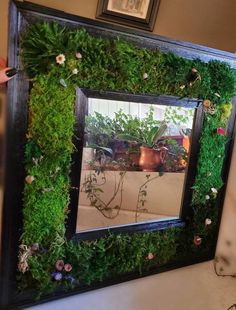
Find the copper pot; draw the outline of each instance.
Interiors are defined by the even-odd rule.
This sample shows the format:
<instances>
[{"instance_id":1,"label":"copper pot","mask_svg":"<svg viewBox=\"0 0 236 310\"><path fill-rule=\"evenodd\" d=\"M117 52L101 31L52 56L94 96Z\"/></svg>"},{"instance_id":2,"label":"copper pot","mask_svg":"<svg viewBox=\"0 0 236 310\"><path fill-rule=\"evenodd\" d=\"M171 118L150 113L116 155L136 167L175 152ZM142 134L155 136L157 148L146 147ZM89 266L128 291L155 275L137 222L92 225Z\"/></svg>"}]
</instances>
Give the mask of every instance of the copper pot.
<instances>
[{"instance_id":1,"label":"copper pot","mask_svg":"<svg viewBox=\"0 0 236 310\"><path fill-rule=\"evenodd\" d=\"M139 165L143 171L152 172L158 171L157 170L157 168L163 164L167 152L165 147L161 148L158 149L158 150L151 148L143 146L141 146L140 149L141 154L140 157L139 161Z\"/></svg>"}]
</instances>

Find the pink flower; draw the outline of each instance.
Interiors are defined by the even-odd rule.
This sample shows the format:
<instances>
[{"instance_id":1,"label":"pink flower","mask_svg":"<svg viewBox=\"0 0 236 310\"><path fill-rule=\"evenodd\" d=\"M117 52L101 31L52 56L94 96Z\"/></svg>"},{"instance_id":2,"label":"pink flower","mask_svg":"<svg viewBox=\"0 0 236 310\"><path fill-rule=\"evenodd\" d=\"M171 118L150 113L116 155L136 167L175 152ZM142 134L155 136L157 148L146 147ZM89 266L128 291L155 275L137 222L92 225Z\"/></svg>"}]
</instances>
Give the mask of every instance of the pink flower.
<instances>
[{"instance_id":1,"label":"pink flower","mask_svg":"<svg viewBox=\"0 0 236 310\"><path fill-rule=\"evenodd\" d=\"M72 268L71 264L68 264L68 263L64 265L64 269L66 272L70 272L72 269Z\"/></svg>"},{"instance_id":2,"label":"pink flower","mask_svg":"<svg viewBox=\"0 0 236 310\"><path fill-rule=\"evenodd\" d=\"M30 184L35 180L34 176L28 175L28 177L27 175L25 179L26 183Z\"/></svg>"},{"instance_id":3,"label":"pink flower","mask_svg":"<svg viewBox=\"0 0 236 310\"><path fill-rule=\"evenodd\" d=\"M221 127L220 127L218 128L217 129L217 134L220 135L225 135L225 129Z\"/></svg>"},{"instance_id":4,"label":"pink flower","mask_svg":"<svg viewBox=\"0 0 236 310\"><path fill-rule=\"evenodd\" d=\"M58 260L55 265L56 270L61 271L63 270L64 266L64 261L62 260Z\"/></svg>"},{"instance_id":5,"label":"pink flower","mask_svg":"<svg viewBox=\"0 0 236 310\"><path fill-rule=\"evenodd\" d=\"M202 241L202 238L199 236L194 236L194 240L193 241L196 246L197 246L201 245Z\"/></svg>"},{"instance_id":6,"label":"pink flower","mask_svg":"<svg viewBox=\"0 0 236 310\"><path fill-rule=\"evenodd\" d=\"M78 52L75 54L77 59L81 59L82 57L81 53L79 52Z\"/></svg>"},{"instance_id":7,"label":"pink flower","mask_svg":"<svg viewBox=\"0 0 236 310\"><path fill-rule=\"evenodd\" d=\"M146 257L147 260L152 260L154 258L154 254L150 252L149 252L147 256Z\"/></svg>"}]
</instances>

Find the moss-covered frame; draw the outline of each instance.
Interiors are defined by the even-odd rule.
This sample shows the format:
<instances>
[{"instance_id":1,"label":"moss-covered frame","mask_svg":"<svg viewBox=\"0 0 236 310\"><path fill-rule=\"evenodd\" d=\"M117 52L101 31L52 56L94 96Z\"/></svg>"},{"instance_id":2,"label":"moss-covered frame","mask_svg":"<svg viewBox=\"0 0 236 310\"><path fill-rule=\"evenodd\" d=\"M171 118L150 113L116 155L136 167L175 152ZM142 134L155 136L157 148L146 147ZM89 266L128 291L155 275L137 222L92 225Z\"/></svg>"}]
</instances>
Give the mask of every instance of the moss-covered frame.
<instances>
[{"instance_id":1,"label":"moss-covered frame","mask_svg":"<svg viewBox=\"0 0 236 310\"><path fill-rule=\"evenodd\" d=\"M8 108L3 230L3 238L1 272L1 309L8 309L70 295L151 274L211 259L214 255L233 142L235 111L234 102L235 80L236 56L229 53L169 39L93 21L25 2L11 2L9 32L9 65L28 70L34 79L30 85L24 70L8 84ZM70 185L68 176L70 169L70 157L73 150L72 142L74 118L75 86L104 90L141 94L169 95L187 98L197 98L202 101L205 112L196 173L192 194L191 213L184 221L184 227L171 227L160 230L125 234L108 234L102 238L91 241L83 240L65 240L65 221ZM61 281L55 281L54 271L61 268L61 260L72 265L72 271L66 271L64 266ZM55 58L60 52L65 54L71 65L62 67L54 65ZM17 265L22 272L17 253L22 259L22 254L28 253L27 260L30 269L24 273L17 271ZM42 47L52 46L56 49L46 62L40 60ZM44 21L51 22L57 20L60 25L68 27L64 30L56 25L41 24L35 28L33 24ZM27 38L19 36L29 28L28 39L37 38L36 50ZM74 66L78 67L79 74L68 78ZM155 85L152 79L143 80L144 72L158 81ZM55 192L46 190L51 180L55 187ZM40 184L29 178L25 181L26 176L34 176L35 180L41 176ZM58 137L50 131L58 125ZM28 129L28 101L31 121ZM51 108L56 116L47 118ZM76 59L73 52L80 52L82 56ZM66 80L67 88L60 84L61 79ZM32 198L37 194L40 199L32 202ZM24 50L20 57L19 43ZM101 72L108 78L100 80ZM197 80L194 68L201 78ZM46 204L42 202L45 197L49 199ZM76 33L75 29L87 29ZM24 244L19 253L20 242ZM101 59L104 65L94 60ZM158 69L154 68L159 58ZM44 44L49 37L53 40ZM39 202L41 212L36 208ZM48 205L53 212L48 212ZM107 49L104 54L104 47L113 49ZM86 63L86 52L89 56ZM192 72L196 77L192 80ZM56 169L59 162L60 170Z\"/></svg>"}]
</instances>

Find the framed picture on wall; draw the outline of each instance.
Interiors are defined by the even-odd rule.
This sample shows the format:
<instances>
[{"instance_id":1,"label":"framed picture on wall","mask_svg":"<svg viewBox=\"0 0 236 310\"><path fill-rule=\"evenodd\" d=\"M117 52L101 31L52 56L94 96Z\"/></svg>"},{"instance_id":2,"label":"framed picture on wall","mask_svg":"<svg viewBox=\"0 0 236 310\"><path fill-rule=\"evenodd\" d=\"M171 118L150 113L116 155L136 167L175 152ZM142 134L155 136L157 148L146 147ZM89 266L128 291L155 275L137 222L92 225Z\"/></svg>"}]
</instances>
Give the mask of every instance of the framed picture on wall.
<instances>
[{"instance_id":1,"label":"framed picture on wall","mask_svg":"<svg viewBox=\"0 0 236 310\"><path fill-rule=\"evenodd\" d=\"M145 30L152 31L154 27L160 0L99 0L98 3L96 16L97 18L109 21L116 23L125 24L123 25L139 28Z\"/></svg>"}]
</instances>

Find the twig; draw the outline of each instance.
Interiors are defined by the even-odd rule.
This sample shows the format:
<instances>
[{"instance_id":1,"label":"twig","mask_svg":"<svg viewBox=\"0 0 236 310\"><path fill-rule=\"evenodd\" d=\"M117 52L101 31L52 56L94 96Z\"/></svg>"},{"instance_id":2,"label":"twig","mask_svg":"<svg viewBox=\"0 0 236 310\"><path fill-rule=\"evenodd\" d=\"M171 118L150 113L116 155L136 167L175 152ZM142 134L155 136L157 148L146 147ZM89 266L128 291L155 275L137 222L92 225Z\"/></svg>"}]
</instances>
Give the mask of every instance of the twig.
<instances>
[{"instance_id":1,"label":"twig","mask_svg":"<svg viewBox=\"0 0 236 310\"><path fill-rule=\"evenodd\" d=\"M142 184L139 188L138 196L136 205L135 216L135 221L136 223L139 215L138 214L139 208L140 210L139 206L140 200L140 196L143 196L142 191L145 186L150 182L159 177L159 175L156 176L150 179L148 178L150 177L145 176L147 177L147 181Z\"/></svg>"}]
</instances>

